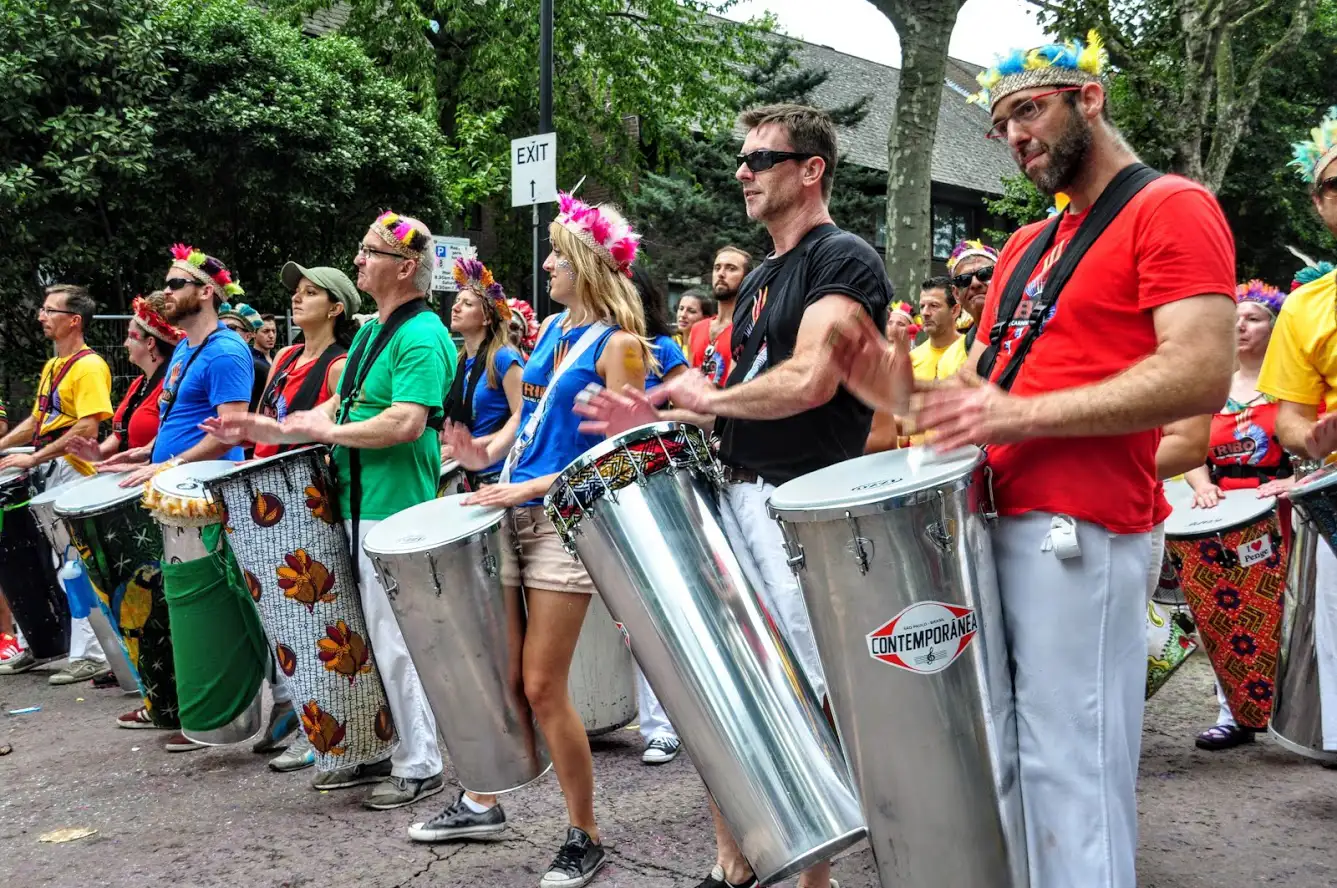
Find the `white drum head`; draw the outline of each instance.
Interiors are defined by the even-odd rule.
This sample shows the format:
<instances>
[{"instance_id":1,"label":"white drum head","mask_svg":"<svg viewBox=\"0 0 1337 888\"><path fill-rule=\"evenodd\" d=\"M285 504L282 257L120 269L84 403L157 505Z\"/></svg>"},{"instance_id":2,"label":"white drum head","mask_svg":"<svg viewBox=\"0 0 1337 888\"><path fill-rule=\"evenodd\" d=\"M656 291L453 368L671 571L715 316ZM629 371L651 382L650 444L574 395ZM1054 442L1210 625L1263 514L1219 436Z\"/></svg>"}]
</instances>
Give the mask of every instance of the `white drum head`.
<instances>
[{"instance_id":1,"label":"white drum head","mask_svg":"<svg viewBox=\"0 0 1337 888\"><path fill-rule=\"evenodd\" d=\"M1184 482L1165 482L1165 494L1173 510L1164 525L1167 537L1193 539L1248 524L1271 512L1275 506L1275 497L1258 498L1255 489L1240 489L1228 491L1218 505L1210 509L1192 508L1193 496L1191 488Z\"/></svg>"},{"instance_id":2,"label":"white drum head","mask_svg":"<svg viewBox=\"0 0 1337 888\"><path fill-rule=\"evenodd\" d=\"M504 514L505 509L493 507L466 506L461 503L470 494L457 494L431 500L409 508L381 521L366 534L363 545L366 552L383 555L400 555L431 551L477 533L485 531L497 524Z\"/></svg>"},{"instance_id":3,"label":"white drum head","mask_svg":"<svg viewBox=\"0 0 1337 888\"><path fill-rule=\"evenodd\" d=\"M184 499L209 499L203 482L225 475L239 467L239 463L223 460L213 460L181 464L159 473L152 480L152 487L161 494Z\"/></svg>"},{"instance_id":4,"label":"white drum head","mask_svg":"<svg viewBox=\"0 0 1337 888\"><path fill-rule=\"evenodd\" d=\"M128 473L100 474L75 484L56 498L55 511L61 515L75 515L100 511L129 500L138 500L142 495L142 486L138 485L128 488L122 488L118 485L126 478Z\"/></svg>"},{"instance_id":5,"label":"white drum head","mask_svg":"<svg viewBox=\"0 0 1337 888\"><path fill-rule=\"evenodd\" d=\"M44 491L34 495L30 501L30 505L39 506L56 502L63 496L71 492L78 486L96 481L99 476L81 476L56 486L49 487ZM115 476L119 479L124 477L124 472Z\"/></svg>"},{"instance_id":6,"label":"white drum head","mask_svg":"<svg viewBox=\"0 0 1337 888\"><path fill-rule=\"evenodd\" d=\"M11 468L0 471L0 486L6 486L14 482L23 478L27 475L27 470L16 468Z\"/></svg>"},{"instance_id":7,"label":"white drum head","mask_svg":"<svg viewBox=\"0 0 1337 888\"><path fill-rule=\"evenodd\" d=\"M809 512L862 506L934 488L971 472L984 458L979 448L969 447L941 455L935 455L925 448L900 449L854 458L802 476L778 487L770 498L770 508L777 513Z\"/></svg>"}]
</instances>

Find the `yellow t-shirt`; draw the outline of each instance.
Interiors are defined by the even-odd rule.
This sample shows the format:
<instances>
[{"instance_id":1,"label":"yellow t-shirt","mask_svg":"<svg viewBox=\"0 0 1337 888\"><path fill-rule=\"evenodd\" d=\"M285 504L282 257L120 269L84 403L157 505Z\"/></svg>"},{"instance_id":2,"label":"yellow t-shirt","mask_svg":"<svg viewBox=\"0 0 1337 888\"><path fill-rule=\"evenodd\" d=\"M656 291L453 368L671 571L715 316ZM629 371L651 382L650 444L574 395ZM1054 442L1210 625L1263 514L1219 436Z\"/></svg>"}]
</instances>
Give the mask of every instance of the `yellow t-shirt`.
<instances>
[{"instance_id":1,"label":"yellow t-shirt","mask_svg":"<svg viewBox=\"0 0 1337 888\"><path fill-rule=\"evenodd\" d=\"M1332 272L1298 289L1288 295L1278 316L1259 376L1258 387L1260 392L1290 402L1307 405L1324 405L1329 412L1337 408L1337 272Z\"/></svg>"},{"instance_id":2,"label":"yellow t-shirt","mask_svg":"<svg viewBox=\"0 0 1337 888\"><path fill-rule=\"evenodd\" d=\"M36 432L39 437L49 436L71 426L77 421L86 417L96 417L100 422L113 416L111 401L111 374L108 366L101 356L94 354L84 357L74 364L61 380L58 388L43 410L51 385L69 359L65 358L50 358L44 366L32 412L34 423L41 423ZM91 475L95 471L89 463L68 455L66 459L80 474Z\"/></svg>"},{"instance_id":3,"label":"yellow t-shirt","mask_svg":"<svg viewBox=\"0 0 1337 888\"><path fill-rule=\"evenodd\" d=\"M944 371L943 358L963 341L959 335L952 344L943 348L936 348L931 341L925 341L911 350L910 357L915 380L928 381L945 378L952 374ZM954 372L964 361L964 355L951 371Z\"/></svg>"},{"instance_id":4,"label":"yellow t-shirt","mask_svg":"<svg viewBox=\"0 0 1337 888\"><path fill-rule=\"evenodd\" d=\"M946 350L939 360L937 366L936 379L948 379L956 375L961 368L967 362L968 352L965 335L960 335Z\"/></svg>"}]
</instances>

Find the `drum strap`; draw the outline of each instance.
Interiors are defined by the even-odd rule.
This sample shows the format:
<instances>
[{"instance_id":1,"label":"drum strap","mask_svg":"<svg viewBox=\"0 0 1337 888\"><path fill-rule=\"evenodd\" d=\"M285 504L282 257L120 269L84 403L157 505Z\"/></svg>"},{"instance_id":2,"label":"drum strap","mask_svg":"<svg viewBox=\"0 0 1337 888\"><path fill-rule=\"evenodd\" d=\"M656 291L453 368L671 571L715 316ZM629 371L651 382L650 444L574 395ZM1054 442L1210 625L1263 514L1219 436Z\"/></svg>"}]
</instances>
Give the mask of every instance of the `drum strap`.
<instances>
[{"instance_id":1,"label":"drum strap","mask_svg":"<svg viewBox=\"0 0 1337 888\"><path fill-rule=\"evenodd\" d=\"M446 403L445 411L449 419L472 429L474 414L474 398L479 381L486 370L484 349L480 349L468 373L467 384L465 378L465 368L468 358L462 350L458 361L456 371Z\"/></svg>"},{"instance_id":2,"label":"drum strap","mask_svg":"<svg viewBox=\"0 0 1337 888\"><path fill-rule=\"evenodd\" d=\"M190 367L198 356L203 353L209 342L220 330L214 330L207 335L198 348L194 350L186 361L181 373L177 378L175 383L170 389L164 388L159 420L159 428L165 423L175 404L180 387L185 384Z\"/></svg>"},{"instance_id":3,"label":"drum strap","mask_svg":"<svg viewBox=\"0 0 1337 888\"><path fill-rule=\"evenodd\" d=\"M56 432L46 435L41 435L41 428L52 414L51 406L56 397L60 385L69 372L79 360L95 353L86 347L73 354L50 380L50 384L44 391L39 381L38 416L33 429L32 445L40 450L58 436ZM77 419L71 414L67 414L62 410L57 410L62 415Z\"/></svg>"},{"instance_id":4,"label":"drum strap","mask_svg":"<svg viewBox=\"0 0 1337 888\"><path fill-rule=\"evenodd\" d=\"M551 405L551 397L555 390L557 381L565 371L607 331L611 329L611 325L600 321L589 326L564 357L549 379L543 395L534 411L521 431L506 458L499 479L499 483L508 483L513 467L532 442L542 419ZM560 325L567 316L568 312L564 312L550 323Z\"/></svg>"},{"instance_id":5,"label":"drum strap","mask_svg":"<svg viewBox=\"0 0 1337 888\"><path fill-rule=\"evenodd\" d=\"M1004 390L1010 390L1031 347L1042 331L1045 319L1050 315L1063 289L1086 252L1132 199L1161 174L1141 163L1134 163L1122 169L1102 192L1045 280L1041 300L1031 308L1026 329L999 377L994 382ZM990 378L1006 335L1036 268L1053 245L1063 218L1059 213L1031 243L1010 275L1001 297L995 323L990 332L990 344L978 362L978 374L985 379Z\"/></svg>"}]
</instances>

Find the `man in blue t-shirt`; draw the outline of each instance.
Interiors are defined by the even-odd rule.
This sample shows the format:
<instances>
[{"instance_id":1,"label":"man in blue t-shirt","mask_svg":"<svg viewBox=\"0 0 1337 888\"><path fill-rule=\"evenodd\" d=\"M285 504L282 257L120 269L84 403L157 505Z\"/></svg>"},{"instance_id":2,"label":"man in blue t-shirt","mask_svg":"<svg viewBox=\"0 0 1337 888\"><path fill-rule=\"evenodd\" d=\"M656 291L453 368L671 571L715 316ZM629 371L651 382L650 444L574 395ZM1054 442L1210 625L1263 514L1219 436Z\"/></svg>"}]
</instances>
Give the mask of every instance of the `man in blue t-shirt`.
<instances>
[{"instance_id":1,"label":"man in blue t-shirt","mask_svg":"<svg viewBox=\"0 0 1337 888\"><path fill-rule=\"evenodd\" d=\"M246 413L249 404L254 372L248 344L218 320L219 305L242 292L222 262L195 249L178 245L172 249L173 260L165 279L165 319L186 331L170 359L159 404L161 423L153 445L129 450L107 461L103 467L123 469L139 465L120 486L138 486L169 465L217 459L243 459L242 448L225 444L199 428L204 419Z\"/></svg>"}]
</instances>

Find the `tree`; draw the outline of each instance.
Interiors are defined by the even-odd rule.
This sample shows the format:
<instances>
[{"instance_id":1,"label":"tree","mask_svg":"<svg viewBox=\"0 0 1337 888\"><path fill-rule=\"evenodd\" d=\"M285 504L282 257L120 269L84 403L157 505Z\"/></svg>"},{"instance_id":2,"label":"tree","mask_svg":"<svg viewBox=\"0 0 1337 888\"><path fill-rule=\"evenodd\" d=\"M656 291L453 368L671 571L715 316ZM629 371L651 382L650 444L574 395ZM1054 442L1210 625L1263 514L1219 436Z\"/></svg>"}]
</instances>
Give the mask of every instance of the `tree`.
<instances>
[{"instance_id":1,"label":"tree","mask_svg":"<svg viewBox=\"0 0 1337 888\"><path fill-rule=\"evenodd\" d=\"M900 79L888 140L888 169L886 189L886 264L897 293L917 295L920 282L929 276L931 253L931 165L952 30L964 0L873 0L873 4L891 21L901 42L902 56Z\"/></svg>"},{"instance_id":2,"label":"tree","mask_svg":"<svg viewBox=\"0 0 1337 888\"><path fill-rule=\"evenodd\" d=\"M630 214L643 225L645 254L656 277L692 277L708 274L715 251L726 243L741 246L758 259L773 249L765 228L747 217L739 182L734 178L740 142L731 125L711 133L666 133L651 156L652 168L641 176L638 191L628 199ZM828 71L797 66L792 42L779 38L767 59L747 74L748 89L740 108L782 102L813 103L812 92L828 78ZM839 164L831 206L832 215L843 227L874 241L884 185L879 172L852 165ZM854 126L867 115L871 94L845 106L827 109L839 126Z\"/></svg>"},{"instance_id":3,"label":"tree","mask_svg":"<svg viewBox=\"0 0 1337 888\"><path fill-rule=\"evenodd\" d=\"M0 325L0 384L7 386L30 375L47 348L33 319L41 284L57 280L89 284L104 310L123 310L131 296L160 284L170 243L190 241L227 261L248 291L247 301L267 310L287 305L277 273L287 259L351 269L354 248L372 217L387 206L423 216L429 225L441 225L478 163L468 139L448 146L431 122L414 111L406 89L381 73L353 41L338 37L313 41L239 0L0 0L6 43L0 54L0 73L10 87L0 112L0 301L13 322Z\"/></svg>"}]
</instances>

